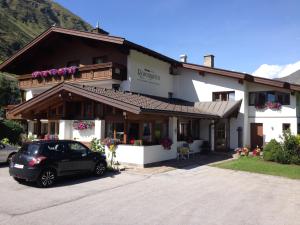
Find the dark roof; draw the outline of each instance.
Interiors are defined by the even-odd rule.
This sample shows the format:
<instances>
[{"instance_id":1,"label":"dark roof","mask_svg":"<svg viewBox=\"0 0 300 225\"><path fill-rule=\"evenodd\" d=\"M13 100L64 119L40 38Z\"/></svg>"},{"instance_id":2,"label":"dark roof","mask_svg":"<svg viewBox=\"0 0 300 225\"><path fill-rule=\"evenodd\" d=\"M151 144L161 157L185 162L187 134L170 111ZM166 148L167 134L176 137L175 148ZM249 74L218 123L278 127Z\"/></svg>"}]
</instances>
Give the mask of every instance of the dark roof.
<instances>
[{"instance_id":1,"label":"dark roof","mask_svg":"<svg viewBox=\"0 0 300 225\"><path fill-rule=\"evenodd\" d=\"M238 100L240 101L227 101L209 102L199 102L195 103L195 107L203 112L208 112L218 116L222 118L226 118L232 115L232 113L237 112L241 106L242 100Z\"/></svg>"},{"instance_id":2,"label":"dark roof","mask_svg":"<svg viewBox=\"0 0 300 225\"><path fill-rule=\"evenodd\" d=\"M284 81L286 80L271 79L260 77L254 76L250 74L232 71L223 69L217 68L208 67L200 65L188 63L181 63L182 67L187 69L191 69L199 72L199 74L204 75L205 73L209 73L218 75L237 79L242 81L246 81L261 84L271 86L279 88L290 89L296 91L300 91L300 84L294 84Z\"/></svg>"},{"instance_id":3,"label":"dark roof","mask_svg":"<svg viewBox=\"0 0 300 225\"><path fill-rule=\"evenodd\" d=\"M182 101L171 99L152 97L128 92L124 92L111 89L99 88L68 83L60 83L28 101L21 104L12 109L9 113L14 116L18 115L27 108L36 106L36 104L40 103L62 91L67 91L99 102L113 106L117 108L137 114L162 114L172 116L186 116L198 118L203 118L216 119L230 116L235 112L239 110L241 101L229 103L223 102L216 102L209 105L205 103L196 104L195 106L188 102Z\"/></svg>"},{"instance_id":4,"label":"dark roof","mask_svg":"<svg viewBox=\"0 0 300 225\"><path fill-rule=\"evenodd\" d=\"M6 60L0 65L0 70L6 71L7 66L14 62L14 61L24 53L31 48L35 46L47 37L53 34L64 34L71 35L84 38L92 39L124 46L133 49L137 50L162 60L173 64L177 64L177 61L150 49L134 43L129 41L124 38L115 36L108 35L94 32L81 31L63 28L57 27L52 27L47 30L38 36L21 49Z\"/></svg>"},{"instance_id":5,"label":"dark roof","mask_svg":"<svg viewBox=\"0 0 300 225\"><path fill-rule=\"evenodd\" d=\"M280 78L278 78L278 80L291 83L295 84L300 85L300 70L297 71L287 76Z\"/></svg>"},{"instance_id":6,"label":"dark roof","mask_svg":"<svg viewBox=\"0 0 300 225\"><path fill-rule=\"evenodd\" d=\"M177 67L181 67L198 71L200 74L209 73L233 78L266 85L281 88L289 89L297 91L300 91L300 84L295 83L291 84L283 80L275 80L264 78L258 77L245 73L238 72L232 71L216 68L208 67L200 65L188 63L183 63L166 56L150 49L129 41L124 38L115 36L92 32L73 30L64 28L56 27L51 27L33 40L24 47L1 64L0 65L0 70L5 72L10 65L25 52L36 45L47 37L53 34L64 34L71 35L79 37L92 39L115 44L119 45L142 52L151 56L167 62Z\"/></svg>"}]
</instances>

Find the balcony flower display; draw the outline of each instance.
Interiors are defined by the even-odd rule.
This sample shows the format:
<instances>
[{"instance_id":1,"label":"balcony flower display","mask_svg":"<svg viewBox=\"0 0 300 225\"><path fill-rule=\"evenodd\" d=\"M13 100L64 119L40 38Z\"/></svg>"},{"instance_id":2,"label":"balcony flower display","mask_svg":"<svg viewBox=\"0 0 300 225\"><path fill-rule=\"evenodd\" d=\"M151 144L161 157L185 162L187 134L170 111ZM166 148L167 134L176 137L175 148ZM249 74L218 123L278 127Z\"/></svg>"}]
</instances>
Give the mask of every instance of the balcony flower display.
<instances>
[{"instance_id":1,"label":"balcony flower display","mask_svg":"<svg viewBox=\"0 0 300 225\"><path fill-rule=\"evenodd\" d=\"M78 121L74 121L73 124L73 128L76 130L81 130L92 129L94 126L94 122L92 121L86 121L80 120Z\"/></svg>"},{"instance_id":2,"label":"balcony flower display","mask_svg":"<svg viewBox=\"0 0 300 225\"><path fill-rule=\"evenodd\" d=\"M268 108L269 109L276 110L280 110L282 105L278 102L267 102L264 104L260 105L256 105L255 108L261 110Z\"/></svg>"},{"instance_id":3,"label":"balcony flower display","mask_svg":"<svg viewBox=\"0 0 300 225\"><path fill-rule=\"evenodd\" d=\"M46 78L46 77L59 75L60 76L73 75L77 72L78 68L79 67L73 66L69 67L66 67L57 69L53 69L41 71L36 71L32 73L32 78Z\"/></svg>"},{"instance_id":4,"label":"balcony flower display","mask_svg":"<svg viewBox=\"0 0 300 225\"><path fill-rule=\"evenodd\" d=\"M51 69L50 72L51 77L52 76L56 76L58 72L58 70L56 69Z\"/></svg>"},{"instance_id":5,"label":"balcony flower display","mask_svg":"<svg viewBox=\"0 0 300 225\"><path fill-rule=\"evenodd\" d=\"M32 73L32 77L35 78L41 77L41 71L36 71Z\"/></svg>"},{"instance_id":6,"label":"balcony flower display","mask_svg":"<svg viewBox=\"0 0 300 225\"><path fill-rule=\"evenodd\" d=\"M165 138L164 138L161 140L161 144L165 150L170 150L172 145L173 144L171 139L167 137Z\"/></svg>"},{"instance_id":7,"label":"balcony flower display","mask_svg":"<svg viewBox=\"0 0 300 225\"><path fill-rule=\"evenodd\" d=\"M281 104L278 102L267 102L266 105L267 108L272 109L278 110L281 109Z\"/></svg>"}]
</instances>

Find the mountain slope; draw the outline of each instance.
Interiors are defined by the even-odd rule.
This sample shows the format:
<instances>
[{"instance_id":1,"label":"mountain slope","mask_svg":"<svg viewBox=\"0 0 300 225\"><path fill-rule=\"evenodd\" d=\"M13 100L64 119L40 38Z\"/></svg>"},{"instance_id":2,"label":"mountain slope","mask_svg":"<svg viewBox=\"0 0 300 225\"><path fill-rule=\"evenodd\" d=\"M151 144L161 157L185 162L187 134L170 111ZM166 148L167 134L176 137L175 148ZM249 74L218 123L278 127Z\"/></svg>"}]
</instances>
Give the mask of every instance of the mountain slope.
<instances>
[{"instance_id":1,"label":"mountain slope","mask_svg":"<svg viewBox=\"0 0 300 225\"><path fill-rule=\"evenodd\" d=\"M55 24L61 27L83 30L90 30L92 27L80 18L58 4L49 0L0 0L0 62L10 56L46 29Z\"/></svg>"}]
</instances>

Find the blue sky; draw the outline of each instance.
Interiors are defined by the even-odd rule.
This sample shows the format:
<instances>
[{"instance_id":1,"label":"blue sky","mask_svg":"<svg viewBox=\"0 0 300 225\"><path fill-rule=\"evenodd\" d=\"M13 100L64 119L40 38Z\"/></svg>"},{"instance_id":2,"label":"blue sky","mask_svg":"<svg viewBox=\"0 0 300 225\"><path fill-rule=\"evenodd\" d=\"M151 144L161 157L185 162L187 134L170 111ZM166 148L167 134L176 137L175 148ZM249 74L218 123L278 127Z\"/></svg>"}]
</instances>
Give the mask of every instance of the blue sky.
<instances>
[{"instance_id":1,"label":"blue sky","mask_svg":"<svg viewBox=\"0 0 300 225\"><path fill-rule=\"evenodd\" d=\"M100 26L114 35L124 37L129 40L150 48L176 59L185 52L188 56L188 61L192 63L203 64L203 55L210 53L215 55L215 66L221 68L250 73L254 71L263 64L268 64L267 69L283 69L290 64L295 67L295 63L300 65L300 0L210 0L147 0L111 0L107 1L95 0L56 0L62 5L81 17L92 25L96 25L97 21L101 22ZM258 72L266 73L271 71L262 70Z\"/></svg>"}]
</instances>

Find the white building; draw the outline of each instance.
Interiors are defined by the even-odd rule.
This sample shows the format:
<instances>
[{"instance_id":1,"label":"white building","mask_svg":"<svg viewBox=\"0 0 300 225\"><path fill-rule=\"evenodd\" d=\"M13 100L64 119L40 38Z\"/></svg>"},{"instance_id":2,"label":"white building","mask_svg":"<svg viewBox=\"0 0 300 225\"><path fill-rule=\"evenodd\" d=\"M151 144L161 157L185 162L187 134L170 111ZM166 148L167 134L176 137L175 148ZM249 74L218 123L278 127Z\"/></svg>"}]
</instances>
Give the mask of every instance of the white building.
<instances>
[{"instance_id":1,"label":"white building","mask_svg":"<svg viewBox=\"0 0 300 225\"><path fill-rule=\"evenodd\" d=\"M52 27L0 65L0 70L19 75L20 88L23 92L24 102L13 109L7 114L11 118L26 119L28 123L28 133L43 139L56 136L61 139L74 139L88 143L93 137L100 138L110 137L120 139L123 143L118 146L117 158L120 162L144 165L175 158L177 154L177 147L182 145L187 139L193 139L192 149L198 152L205 141L213 151L224 151L244 146L254 147L263 146L273 138L279 139L284 129L290 128L293 134L298 132L299 96L300 85L292 84L282 81L257 77L247 74L214 68L214 56L210 55L204 57L204 66L187 63L184 54L179 61L172 59L119 37L110 36L98 29L91 32L84 32ZM172 150L164 150L159 141L167 136L173 141ZM79 68L76 72L53 69L74 66ZM88 128L79 130L76 126L81 122L89 124ZM136 143L143 143L137 147Z\"/></svg>"}]
</instances>

